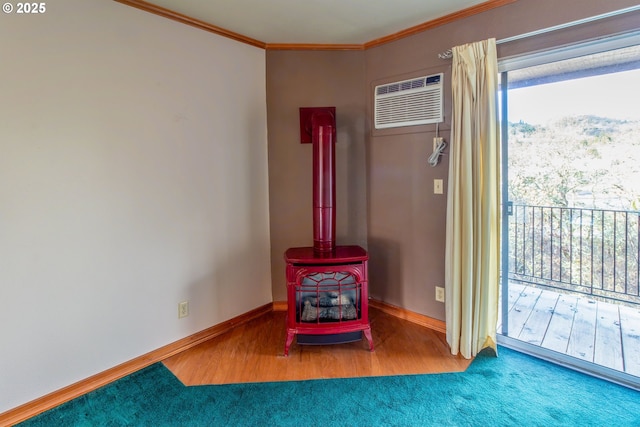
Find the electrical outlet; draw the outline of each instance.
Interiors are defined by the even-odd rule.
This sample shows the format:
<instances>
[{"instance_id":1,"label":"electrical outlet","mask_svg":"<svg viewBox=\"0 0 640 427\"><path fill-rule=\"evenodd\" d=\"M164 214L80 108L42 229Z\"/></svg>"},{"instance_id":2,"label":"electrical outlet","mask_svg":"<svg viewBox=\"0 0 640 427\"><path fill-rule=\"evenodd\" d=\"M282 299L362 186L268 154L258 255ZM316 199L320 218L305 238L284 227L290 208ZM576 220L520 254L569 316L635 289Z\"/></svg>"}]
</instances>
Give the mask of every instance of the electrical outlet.
<instances>
[{"instance_id":1,"label":"electrical outlet","mask_svg":"<svg viewBox=\"0 0 640 427\"><path fill-rule=\"evenodd\" d=\"M434 194L443 194L443 180L441 179L434 179Z\"/></svg>"},{"instance_id":2,"label":"electrical outlet","mask_svg":"<svg viewBox=\"0 0 640 427\"><path fill-rule=\"evenodd\" d=\"M441 302L445 302L445 291L444 287L440 287L436 286L435 289L435 297L436 301Z\"/></svg>"},{"instance_id":3,"label":"electrical outlet","mask_svg":"<svg viewBox=\"0 0 640 427\"><path fill-rule=\"evenodd\" d=\"M178 304L178 318L183 318L188 316L189 314L189 310L188 301L183 301Z\"/></svg>"}]
</instances>

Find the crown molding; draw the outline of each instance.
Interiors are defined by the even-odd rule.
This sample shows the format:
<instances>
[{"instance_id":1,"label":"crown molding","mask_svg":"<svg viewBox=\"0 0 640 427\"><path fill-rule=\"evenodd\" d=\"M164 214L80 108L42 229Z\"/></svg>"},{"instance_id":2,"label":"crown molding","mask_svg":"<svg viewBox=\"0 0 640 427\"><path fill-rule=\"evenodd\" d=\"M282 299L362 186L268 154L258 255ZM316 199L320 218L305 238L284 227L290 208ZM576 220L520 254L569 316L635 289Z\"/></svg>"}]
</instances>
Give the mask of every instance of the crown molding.
<instances>
[{"instance_id":1,"label":"crown molding","mask_svg":"<svg viewBox=\"0 0 640 427\"><path fill-rule=\"evenodd\" d=\"M518 0L489 0L487 1L470 7L415 26L384 37L367 42L363 45L365 50L371 48L394 41L414 35L436 27L440 26L481 13L516 2Z\"/></svg>"},{"instance_id":2,"label":"crown molding","mask_svg":"<svg viewBox=\"0 0 640 427\"><path fill-rule=\"evenodd\" d=\"M185 24L247 44L264 49L266 49L266 43L225 29L176 12L153 4L142 0L114 0L114 1L157 15Z\"/></svg>"},{"instance_id":3,"label":"crown molding","mask_svg":"<svg viewBox=\"0 0 640 427\"><path fill-rule=\"evenodd\" d=\"M143 0L114 0L114 1L188 25L225 37L244 43L267 50L316 50L339 51L351 51L364 50L378 46L420 33L430 29L516 2L518 0L490 0L444 16L409 28L390 35L361 44L315 44L293 43L268 43L245 36L162 7L156 5Z\"/></svg>"},{"instance_id":4,"label":"crown molding","mask_svg":"<svg viewBox=\"0 0 640 427\"><path fill-rule=\"evenodd\" d=\"M285 43L266 43L266 50L320 50L343 51L351 51L364 50L364 45L358 44L307 44Z\"/></svg>"}]
</instances>

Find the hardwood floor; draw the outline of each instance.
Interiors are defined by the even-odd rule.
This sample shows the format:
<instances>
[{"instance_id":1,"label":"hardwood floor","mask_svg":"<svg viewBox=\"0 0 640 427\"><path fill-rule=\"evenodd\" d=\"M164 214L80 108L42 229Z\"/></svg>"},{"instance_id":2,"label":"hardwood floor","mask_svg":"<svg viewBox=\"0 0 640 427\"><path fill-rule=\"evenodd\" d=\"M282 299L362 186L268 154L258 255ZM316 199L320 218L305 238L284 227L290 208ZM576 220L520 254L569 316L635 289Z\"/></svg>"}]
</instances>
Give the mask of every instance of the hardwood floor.
<instances>
[{"instance_id":1,"label":"hardwood floor","mask_svg":"<svg viewBox=\"0 0 640 427\"><path fill-rule=\"evenodd\" d=\"M283 356L286 332L284 311L274 311L236 327L232 330L164 360L164 364L186 385L223 384L249 382L284 381L371 376L418 374L465 371L471 361L459 356L451 356L444 334L385 313L370 306L369 312L375 351L369 353L366 339L354 343L327 345L298 345L294 339L288 358Z\"/></svg>"}]
</instances>

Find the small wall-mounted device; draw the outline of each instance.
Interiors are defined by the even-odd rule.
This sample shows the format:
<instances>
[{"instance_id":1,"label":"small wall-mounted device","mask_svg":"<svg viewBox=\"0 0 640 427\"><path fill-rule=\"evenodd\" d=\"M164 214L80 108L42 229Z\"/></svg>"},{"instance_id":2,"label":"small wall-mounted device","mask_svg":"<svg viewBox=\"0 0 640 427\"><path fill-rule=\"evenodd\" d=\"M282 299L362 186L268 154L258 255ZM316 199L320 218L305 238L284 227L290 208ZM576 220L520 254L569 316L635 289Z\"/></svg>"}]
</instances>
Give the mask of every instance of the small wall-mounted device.
<instances>
[{"instance_id":1,"label":"small wall-mounted device","mask_svg":"<svg viewBox=\"0 0 640 427\"><path fill-rule=\"evenodd\" d=\"M433 138L433 150L428 160L429 164L434 168L439 162L440 158L443 154L444 149L445 149L447 144L444 140L444 138L439 136L439 128L437 123L436 125L436 137Z\"/></svg>"}]
</instances>

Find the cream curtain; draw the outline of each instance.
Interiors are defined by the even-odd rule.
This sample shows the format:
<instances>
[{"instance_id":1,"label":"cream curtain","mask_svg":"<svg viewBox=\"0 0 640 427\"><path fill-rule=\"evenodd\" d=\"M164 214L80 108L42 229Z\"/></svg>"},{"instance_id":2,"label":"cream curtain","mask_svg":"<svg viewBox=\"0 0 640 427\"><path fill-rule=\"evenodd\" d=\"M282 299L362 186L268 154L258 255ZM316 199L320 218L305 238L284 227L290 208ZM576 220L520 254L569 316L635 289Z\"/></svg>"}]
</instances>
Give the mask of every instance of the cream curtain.
<instances>
[{"instance_id":1,"label":"cream curtain","mask_svg":"<svg viewBox=\"0 0 640 427\"><path fill-rule=\"evenodd\" d=\"M447 207L445 284L446 335L452 354L461 353L463 357L470 358L486 347L492 347L497 355L496 332L498 316L500 248L500 148L497 109L497 60L495 38L453 48L452 81L452 91L453 103Z\"/></svg>"}]
</instances>

